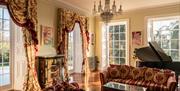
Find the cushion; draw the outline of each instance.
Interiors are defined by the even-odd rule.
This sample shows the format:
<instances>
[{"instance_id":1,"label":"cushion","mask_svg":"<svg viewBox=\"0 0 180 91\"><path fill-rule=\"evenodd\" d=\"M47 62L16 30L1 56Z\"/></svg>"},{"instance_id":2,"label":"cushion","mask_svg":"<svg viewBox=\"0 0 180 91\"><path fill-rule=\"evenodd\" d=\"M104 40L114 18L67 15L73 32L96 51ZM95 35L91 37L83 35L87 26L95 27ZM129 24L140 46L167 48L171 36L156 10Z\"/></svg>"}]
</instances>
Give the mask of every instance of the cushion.
<instances>
[{"instance_id":1,"label":"cushion","mask_svg":"<svg viewBox=\"0 0 180 91\"><path fill-rule=\"evenodd\" d=\"M117 68L118 67L110 67L108 68L109 76L112 78L118 78L119 76L119 72Z\"/></svg>"},{"instance_id":2,"label":"cushion","mask_svg":"<svg viewBox=\"0 0 180 91\"><path fill-rule=\"evenodd\" d=\"M134 80L138 80L140 77L141 72L140 68L133 68L131 72L130 71L130 75L132 75L132 77Z\"/></svg>"},{"instance_id":3,"label":"cushion","mask_svg":"<svg viewBox=\"0 0 180 91\"><path fill-rule=\"evenodd\" d=\"M147 69L147 67L140 67L140 75L139 79L141 80L145 80L145 76L144 76Z\"/></svg>"},{"instance_id":4,"label":"cushion","mask_svg":"<svg viewBox=\"0 0 180 91\"><path fill-rule=\"evenodd\" d=\"M120 78L125 79L128 75L130 71L129 68L129 66L125 65L123 65L119 67L118 68Z\"/></svg>"},{"instance_id":5,"label":"cushion","mask_svg":"<svg viewBox=\"0 0 180 91\"><path fill-rule=\"evenodd\" d=\"M132 73L132 70L136 67L130 66L129 67L129 73L126 78L131 79L133 79L133 77L131 73Z\"/></svg>"},{"instance_id":6,"label":"cushion","mask_svg":"<svg viewBox=\"0 0 180 91\"><path fill-rule=\"evenodd\" d=\"M154 80L155 83L162 85L166 85L167 83L167 81L170 75L162 72L157 72L154 76L153 80Z\"/></svg>"},{"instance_id":7,"label":"cushion","mask_svg":"<svg viewBox=\"0 0 180 91\"><path fill-rule=\"evenodd\" d=\"M145 78L145 81L149 82L153 82L154 74L155 73L153 69L151 68L147 68L146 72L145 70L145 76L144 74Z\"/></svg>"}]
</instances>

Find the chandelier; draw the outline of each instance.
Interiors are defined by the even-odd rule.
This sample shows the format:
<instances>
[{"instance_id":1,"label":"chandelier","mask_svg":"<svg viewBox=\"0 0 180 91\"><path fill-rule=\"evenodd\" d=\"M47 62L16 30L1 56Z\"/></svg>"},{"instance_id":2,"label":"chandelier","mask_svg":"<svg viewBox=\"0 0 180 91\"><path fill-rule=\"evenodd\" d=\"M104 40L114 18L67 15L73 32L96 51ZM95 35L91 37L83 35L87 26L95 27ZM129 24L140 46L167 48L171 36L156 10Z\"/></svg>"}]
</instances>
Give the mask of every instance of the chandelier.
<instances>
[{"instance_id":1,"label":"chandelier","mask_svg":"<svg viewBox=\"0 0 180 91\"><path fill-rule=\"evenodd\" d=\"M96 5L94 1L93 15L94 14L95 15L96 14L100 14L100 16L103 22L107 23L111 20L114 15L117 15L122 13L122 7L121 4L118 10L116 10L116 5L115 0L114 1L111 9L110 6L110 0L105 0L105 4L104 9L103 11L103 7L101 3L101 0L99 2L98 8L98 12L96 9Z\"/></svg>"}]
</instances>

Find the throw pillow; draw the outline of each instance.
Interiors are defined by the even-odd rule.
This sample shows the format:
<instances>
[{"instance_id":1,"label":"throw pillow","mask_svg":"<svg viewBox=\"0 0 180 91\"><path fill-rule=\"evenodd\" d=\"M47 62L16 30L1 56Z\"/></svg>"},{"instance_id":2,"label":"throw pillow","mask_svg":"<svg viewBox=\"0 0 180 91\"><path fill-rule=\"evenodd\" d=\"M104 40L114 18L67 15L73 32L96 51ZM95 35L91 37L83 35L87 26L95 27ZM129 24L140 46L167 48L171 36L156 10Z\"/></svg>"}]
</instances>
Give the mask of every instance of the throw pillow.
<instances>
[{"instance_id":1,"label":"throw pillow","mask_svg":"<svg viewBox=\"0 0 180 91\"><path fill-rule=\"evenodd\" d=\"M168 74L162 72L158 72L154 75L154 79L153 79L155 83L162 85L166 85L168 78L169 77Z\"/></svg>"},{"instance_id":2,"label":"throw pillow","mask_svg":"<svg viewBox=\"0 0 180 91\"><path fill-rule=\"evenodd\" d=\"M118 78L119 76L119 70L118 72L117 67L112 67L114 68L110 67L108 68L109 76L112 78Z\"/></svg>"},{"instance_id":3,"label":"throw pillow","mask_svg":"<svg viewBox=\"0 0 180 91\"><path fill-rule=\"evenodd\" d=\"M128 75L130 71L129 68L129 66L125 65L120 66L122 67L118 67L118 71L119 71L120 78L124 78L123 79L127 78Z\"/></svg>"},{"instance_id":4,"label":"throw pillow","mask_svg":"<svg viewBox=\"0 0 180 91\"><path fill-rule=\"evenodd\" d=\"M145 76L144 76L147 69L147 67L140 67L140 72L141 70L139 79L141 80L145 80Z\"/></svg>"},{"instance_id":5,"label":"throw pillow","mask_svg":"<svg viewBox=\"0 0 180 91\"><path fill-rule=\"evenodd\" d=\"M149 82L153 82L154 74L154 72L152 68L147 68L147 69L144 76L145 76L145 81Z\"/></svg>"},{"instance_id":6,"label":"throw pillow","mask_svg":"<svg viewBox=\"0 0 180 91\"><path fill-rule=\"evenodd\" d=\"M140 77L141 72L140 68L133 68L130 74L134 80L138 80Z\"/></svg>"}]
</instances>

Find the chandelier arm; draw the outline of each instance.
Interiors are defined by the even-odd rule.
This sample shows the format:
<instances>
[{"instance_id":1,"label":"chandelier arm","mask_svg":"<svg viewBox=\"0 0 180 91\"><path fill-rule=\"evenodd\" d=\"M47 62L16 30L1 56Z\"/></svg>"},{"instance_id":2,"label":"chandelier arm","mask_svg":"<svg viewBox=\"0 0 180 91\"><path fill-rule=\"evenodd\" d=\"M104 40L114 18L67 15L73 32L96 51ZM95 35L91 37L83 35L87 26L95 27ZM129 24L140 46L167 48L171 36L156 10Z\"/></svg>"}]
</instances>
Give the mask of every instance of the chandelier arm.
<instances>
[{"instance_id":1,"label":"chandelier arm","mask_svg":"<svg viewBox=\"0 0 180 91\"><path fill-rule=\"evenodd\" d=\"M120 5L120 7L117 12L116 5L116 4L115 0L113 2L112 8L110 8L110 0L105 0L105 4L104 9L102 7L101 0L99 1L98 10L97 12L96 10L96 6L94 1L94 7L93 12L97 14L98 13L100 13L101 20L106 23L107 23L112 19L114 15L117 15L122 13L122 5Z\"/></svg>"}]
</instances>

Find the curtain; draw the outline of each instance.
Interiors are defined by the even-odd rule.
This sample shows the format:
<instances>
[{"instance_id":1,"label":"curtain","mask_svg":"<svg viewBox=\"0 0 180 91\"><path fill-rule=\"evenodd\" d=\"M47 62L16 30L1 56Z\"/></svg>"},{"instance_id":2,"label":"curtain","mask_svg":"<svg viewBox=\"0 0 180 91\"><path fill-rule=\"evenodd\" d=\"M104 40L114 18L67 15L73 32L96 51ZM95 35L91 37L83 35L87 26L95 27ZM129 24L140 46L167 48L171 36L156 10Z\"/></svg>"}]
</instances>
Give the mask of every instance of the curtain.
<instances>
[{"instance_id":1,"label":"curtain","mask_svg":"<svg viewBox=\"0 0 180 91\"><path fill-rule=\"evenodd\" d=\"M14 22L18 25L22 27L24 38L24 46L26 51L27 63L27 73L26 80L24 84L24 91L40 91L41 89L39 85L35 68L35 58L37 51L37 46L38 42L36 28L37 30L37 4L36 0L0 0L0 4L6 5L7 7L11 17Z\"/></svg>"},{"instance_id":2,"label":"curtain","mask_svg":"<svg viewBox=\"0 0 180 91\"><path fill-rule=\"evenodd\" d=\"M87 64L87 50L89 41L88 32L88 18L84 16L82 16L76 13L69 10L61 9L62 8L58 9L58 32L57 41L58 39L57 44L57 53L59 54L63 54L65 56L64 60L63 64L64 62L64 66L65 72L64 70L65 80L68 80L68 68L67 70L68 66L67 63L68 59L67 61L68 55L67 56L68 47L67 49L68 45L68 33L72 31L74 27L76 22L78 22L80 26L82 39L82 46L83 50L82 48L83 60L82 66L83 71L87 70L85 68L85 64Z\"/></svg>"}]
</instances>

